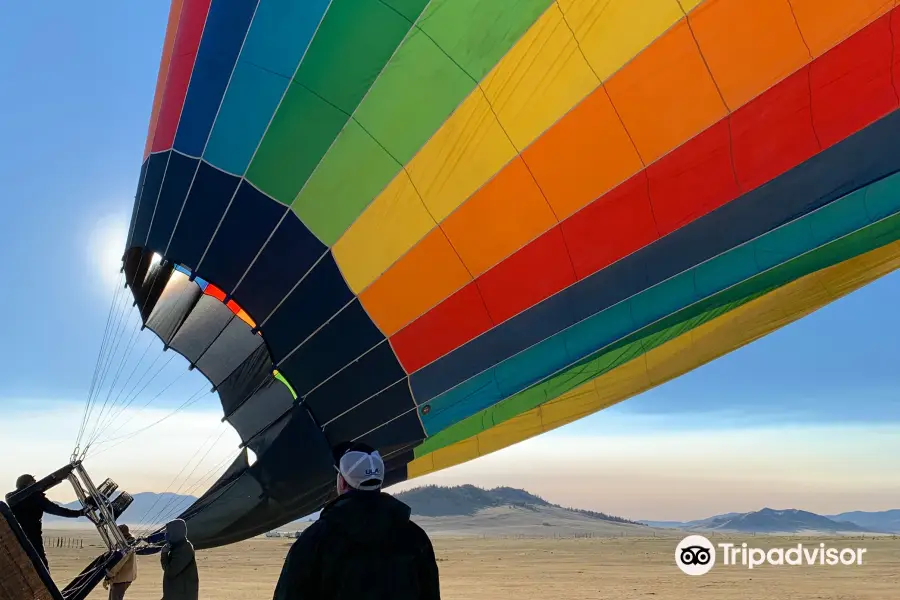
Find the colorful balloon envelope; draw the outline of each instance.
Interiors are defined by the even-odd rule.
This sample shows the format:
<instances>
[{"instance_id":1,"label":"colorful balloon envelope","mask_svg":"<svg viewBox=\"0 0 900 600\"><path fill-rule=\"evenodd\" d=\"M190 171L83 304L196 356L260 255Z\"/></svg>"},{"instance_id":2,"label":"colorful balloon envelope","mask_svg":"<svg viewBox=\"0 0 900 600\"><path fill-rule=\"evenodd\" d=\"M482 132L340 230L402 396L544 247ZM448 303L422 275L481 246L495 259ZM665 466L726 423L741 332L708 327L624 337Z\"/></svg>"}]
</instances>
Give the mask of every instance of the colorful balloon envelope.
<instances>
[{"instance_id":1,"label":"colorful balloon envelope","mask_svg":"<svg viewBox=\"0 0 900 600\"><path fill-rule=\"evenodd\" d=\"M241 540L315 511L334 493L333 448L353 439L376 446L386 459L389 484L455 465L571 422L685 373L783 326L900 266L900 7L882 0L176 0L171 5L150 124L124 261L126 278L144 323L213 382L228 420L258 459L251 465L244 453L185 515L193 541L200 549Z\"/></svg>"}]
</instances>

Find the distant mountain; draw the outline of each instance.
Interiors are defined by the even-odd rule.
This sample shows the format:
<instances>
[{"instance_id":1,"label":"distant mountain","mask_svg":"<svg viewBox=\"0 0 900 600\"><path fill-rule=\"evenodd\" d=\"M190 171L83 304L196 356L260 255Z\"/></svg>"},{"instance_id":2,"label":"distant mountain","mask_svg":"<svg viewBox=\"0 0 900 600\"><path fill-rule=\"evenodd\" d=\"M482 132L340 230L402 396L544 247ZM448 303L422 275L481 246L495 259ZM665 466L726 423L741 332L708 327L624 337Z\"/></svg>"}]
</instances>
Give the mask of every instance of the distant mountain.
<instances>
[{"instance_id":1,"label":"distant mountain","mask_svg":"<svg viewBox=\"0 0 900 600\"><path fill-rule=\"evenodd\" d=\"M891 510L876 512L869 512L859 511L847 512L835 515L827 515L830 519L840 522L849 522L869 529L893 533L900 533L900 508Z\"/></svg>"},{"instance_id":2,"label":"distant mountain","mask_svg":"<svg viewBox=\"0 0 900 600\"><path fill-rule=\"evenodd\" d=\"M548 537L609 536L616 537L657 535L659 531L629 520L594 511L562 507L524 490L506 487L484 489L471 485L444 487L431 485L412 489L394 494L396 498L410 506L413 520L431 535L472 536L509 536ZM270 537L283 537L306 527L302 521L296 521L269 533ZM314 514L304 520L314 520L318 515Z\"/></svg>"},{"instance_id":3,"label":"distant mountain","mask_svg":"<svg viewBox=\"0 0 900 600\"><path fill-rule=\"evenodd\" d=\"M873 533L882 533L890 531L882 527L864 526L848 519L838 520L806 511L794 509L779 510L767 508L757 511L742 513L729 513L700 520L685 522L661 521L641 521L649 526L701 531L728 531L752 533L793 533L807 531L834 533L866 532Z\"/></svg>"},{"instance_id":4,"label":"distant mountain","mask_svg":"<svg viewBox=\"0 0 900 600\"><path fill-rule=\"evenodd\" d=\"M394 494L396 498L411 507L413 515L434 517L464 515L472 515L479 511L490 507L513 504L544 506L550 505L545 500L527 492L504 487L487 490L471 485L444 487L429 485Z\"/></svg>"},{"instance_id":5,"label":"distant mountain","mask_svg":"<svg viewBox=\"0 0 900 600\"><path fill-rule=\"evenodd\" d=\"M702 527L716 521L726 518L734 517L744 513L732 512L714 516L709 518L690 521L664 521L642 520L638 521L652 527L665 528L671 528L684 529L694 527Z\"/></svg>"},{"instance_id":6,"label":"distant mountain","mask_svg":"<svg viewBox=\"0 0 900 600\"><path fill-rule=\"evenodd\" d=\"M159 524L180 514L197 500L192 496L169 493L158 494L149 492L135 494L133 502L117 521L121 523L134 524ZM62 524L67 521L72 524L73 520L49 515L45 515L43 520L45 524ZM69 508L80 508L78 501L63 505ZM73 522L88 524L88 519L82 518Z\"/></svg>"},{"instance_id":7,"label":"distant mountain","mask_svg":"<svg viewBox=\"0 0 900 600\"><path fill-rule=\"evenodd\" d=\"M551 503L525 490L506 487L484 489L471 485L466 485L446 487L431 485L416 488L395 494L396 498L410 506L412 515L426 517L444 517L472 515L490 508L509 506L521 508L551 508L558 509L592 519L640 525L633 521L599 512L570 508Z\"/></svg>"}]
</instances>

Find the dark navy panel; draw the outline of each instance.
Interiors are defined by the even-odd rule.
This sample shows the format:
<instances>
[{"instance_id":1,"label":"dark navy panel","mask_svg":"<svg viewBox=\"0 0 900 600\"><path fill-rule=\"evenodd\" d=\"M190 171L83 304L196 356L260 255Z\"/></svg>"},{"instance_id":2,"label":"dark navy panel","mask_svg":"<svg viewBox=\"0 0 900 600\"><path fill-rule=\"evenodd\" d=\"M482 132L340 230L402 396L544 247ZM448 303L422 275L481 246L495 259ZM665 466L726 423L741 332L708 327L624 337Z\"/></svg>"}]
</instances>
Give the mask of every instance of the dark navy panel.
<instances>
[{"instance_id":1,"label":"dark navy panel","mask_svg":"<svg viewBox=\"0 0 900 600\"><path fill-rule=\"evenodd\" d=\"M217 481L211 490L186 510L181 515L191 529L192 544L196 548L201 548L205 544L223 534L223 530L227 530L229 525L247 512L253 512L256 507L265 501L262 487L249 472L249 466L242 469L240 464L232 464L233 470L230 478ZM148 541L153 541L157 536L148 536Z\"/></svg>"},{"instance_id":2,"label":"dark navy panel","mask_svg":"<svg viewBox=\"0 0 900 600\"><path fill-rule=\"evenodd\" d=\"M198 270L199 275L227 292L233 289L285 213L286 208L257 190L246 181L242 181L226 214Z\"/></svg>"},{"instance_id":3,"label":"dark navy panel","mask_svg":"<svg viewBox=\"0 0 900 600\"><path fill-rule=\"evenodd\" d=\"M311 489L329 480L333 482L335 474L331 449L323 433L304 408L295 404L293 409L288 413L287 424L281 433L251 468L270 496L279 501L292 502L307 495ZM297 469L298 462L302 462L303 468Z\"/></svg>"},{"instance_id":4,"label":"dark navy panel","mask_svg":"<svg viewBox=\"0 0 900 600\"><path fill-rule=\"evenodd\" d=\"M288 415L287 413L245 442L248 448L254 451L258 457L264 455L267 450L279 436L288 423Z\"/></svg>"},{"instance_id":5,"label":"dark navy panel","mask_svg":"<svg viewBox=\"0 0 900 600\"><path fill-rule=\"evenodd\" d=\"M134 200L127 238L126 249L131 247L132 235L137 217L138 213L139 202L144 184L150 159L152 157L148 157L142 164L138 180L138 183L135 195Z\"/></svg>"},{"instance_id":6,"label":"dark navy panel","mask_svg":"<svg viewBox=\"0 0 900 600\"><path fill-rule=\"evenodd\" d=\"M336 417L365 401L370 402L374 400L373 396L401 380L407 388L405 373L389 343L385 341L306 396L304 401L320 424L324 425Z\"/></svg>"},{"instance_id":7,"label":"dark navy panel","mask_svg":"<svg viewBox=\"0 0 900 600\"><path fill-rule=\"evenodd\" d=\"M330 318L336 314L355 297L346 284L330 252L329 253L307 275L272 315L260 328L272 355L273 361L277 363L302 343Z\"/></svg>"},{"instance_id":8,"label":"dark navy panel","mask_svg":"<svg viewBox=\"0 0 900 600\"><path fill-rule=\"evenodd\" d=\"M233 293L233 297L248 314L258 323L262 323L323 254L327 251L327 247L318 240L295 215L293 211L289 211L249 270Z\"/></svg>"},{"instance_id":9,"label":"dark navy panel","mask_svg":"<svg viewBox=\"0 0 900 600\"><path fill-rule=\"evenodd\" d=\"M416 412L416 406L412 398L407 381L403 380L377 395L326 426L324 431L330 442L334 444L367 436L366 440L373 440L377 442L365 441L369 445L378 448L408 443L425 438L425 434ZM402 418L405 415L411 415L415 424ZM316 414L318 422L322 422Z\"/></svg>"},{"instance_id":10,"label":"dark navy panel","mask_svg":"<svg viewBox=\"0 0 900 600\"><path fill-rule=\"evenodd\" d=\"M397 447L388 446L378 449L382 455L387 471L402 468L405 470L406 465L410 462L415 459L414 450L417 443L412 443Z\"/></svg>"},{"instance_id":11,"label":"dark navy panel","mask_svg":"<svg viewBox=\"0 0 900 600\"><path fill-rule=\"evenodd\" d=\"M413 451L409 451L397 460L397 465L390 467L386 466L386 474L383 485L384 488L400 483L408 479L408 463L414 459Z\"/></svg>"},{"instance_id":12,"label":"dark navy panel","mask_svg":"<svg viewBox=\"0 0 900 600\"><path fill-rule=\"evenodd\" d=\"M609 307L632 295L636 294L652 285L644 262L629 262L627 257L611 265L595 274L607 273L606 277L589 277L562 291L559 295L566 297L554 301L562 304L567 303L572 306L576 323L598 312L592 308L594 304ZM593 298L593 303L585 301L585 296ZM580 291L581 286L587 289L586 294ZM614 286L610 286L609 282L614 282ZM555 300L551 298L546 301Z\"/></svg>"},{"instance_id":13,"label":"dark navy panel","mask_svg":"<svg viewBox=\"0 0 900 600\"><path fill-rule=\"evenodd\" d=\"M239 435L242 441L247 442L291 410L295 400L285 384L271 376L268 381L258 389L251 399L240 407L228 418L228 422L232 425Z\"/></svg>"},{"instance_id":14,"label":"dark navy panel","mask_svg":"<svg viewBox=\"0 0 900 600\"><path fill-rule=\"evenodd\" d=\"M201 161L192 186L169 246L166 256L174 262L186 265L192 269L196 268L208 244L238 185L240 179L217 169Z\"/></svg>"},{"instance_id":15,"label":"dark navy panel","mask_svg":"<svg viewBox=\"0 0 900 600\"><path fill-rule=\"evenodd\" d=\"M409 442L411 444L421 443L426 437L415 411L411 411L384 426L361 437L358 441L377 448L397 443Z\"/></svg>"},{"instance_id":16,"label":"dark navy panel","mask_svg":"<svg viewBox=\"0 0 900 600\"><path fill-rule=\"evenodd\" d=\"M416 399L420 403L430 400L452 387L489 368L504 358L511 356L574 324L574 308L571 301L571 294L567 291L536 305L499 326L492 329L411 375L410 379Z\"/></svg>"},{"instance_id":17,"label":"dark navy panel","mask_svg":"<svg viewBox=\"0 0 900 600\"><path fill-rule=\"evenodd\" d=\"M325 500L333 495L335 486L335 473L330 449L323 434L302 409L295 409L285 418L286 422L282 432L262 456L231 484L222 487L219 498L206 500L205 505L220 513L214 518L204 519L204 511L195 511L188 523L190 528L196 523L196 548L206 548L235 542L276 528L288 522L311 513L320 508ZM241 483L248 478L258 483L258 487Z\"/></svg>"},{"instance_id":18,"label":"dark navy panel","mask_svg":"<svg viewBox=\"0 0 900 600\"><path fill-rule=\"evenodd\" d=\"M677 230L542 302L414 373L410 379L417 402L421 404L572 324L572 314L581 320L717 255L830 203L859 188L900 170L900 111L896 111L775 179Z\"/></svg>"},{"instance_id":19,"label":"dark navy panel","mask_svg":"<svg viewBox=\"0 0 900 600\"><path fill-rule=\"evenodd\" d=\"M181 518L186 518L190 515L202 510L209 505L211 499L219 493L223 487L234 481L249 468L249 460L246 450L240 452L236 458L220 477L211 485L209 489L200 496L197 500L181 513Z\"/></svg>"},{"instance_id":20,"label":"dark navy panel","mask_svg":"<svg viewBox=\"0 0 900 600\"><path fill-rule=\"evenodd\" d=\"M156 205L151 221L150 230L147 238L146 247L161 254L165 252L174 227L189 190L200 161L175 152L171 152L165 178Z\"/></svg>"},{"instance_id":21,"label":"dark navy panel","mask_svg":"<svg viewBox=\"0 0 900 600\"><path fill-rule=\"evenodd\" d=\"M155 206L164 178L167 165L171 151L150 155L149 161L137 209L137 213L128 246L144 246Z\"/></svg>"},{"instance_id":22,"label":"dark navy panel","mask_svg":"<svg viewBox=\"0 0 900 600\"><path fill-rule=\"evenodd\" d=\"M396 445L379 447L377 448L385 464L387 471L405 464L414 459L414 449L418 442L412 442Z\"/></svg>"},{"instance_id":23,"label":"dark navy panel","mask_svg":"<svg viewBox=\"0 0 900 600\"><path fill-rule=\"evenodd\" d=\"M236 61L242 46L257 4L257 0L213 0L209 10L182 111L174 143L174 148L191 156L200 157L204 149Z\"/></svg>"},{"instance_id":24,"label":"dark navy panel","mask_svg":"<svg viewBox=\"0 0 900 600\"><path fill-rule=\"evenodd\" d=\"M364 310L357 298L338 314L311 338L280 364L276 360L276 366L285 376L294 388L299 397L305 396L315 387L377 345L385 339Z\"/></svg>"},{"instance_id":25,"label":"dark navy panel","mask_svg":"<svg viewBox=\"0 0 900 600\"><path fill-rule=\"evenodd\" d=\"M217 388L226 419L241 406L257 391L272 378L274 366L269 357L268 349L262 344L249 358L224 381Z\"/></svg>"},{"instance_id":26,"label":"dark navy panel","mask_svg":"<svg viewBox=\"0 0 900 600\"><path fill-rule=\"evenodd\" d=\"M201 529L202 535L194 545L195 549L203 549L231 544L281 527L322 507L325 502L336 496L334 476L309 489L302 497L291 501L277 501L264 492L260 496L258 505L245 507L246 503L256 498L252 489L239 491L234 493L229 488L227 497L217 500L213 508L225 513L233 518L240 516L236 521L224 521L217 523L218 527L207 526ZM252 468L245 473L245 477L254 478ZM188 528L193 526L193 520L188 523ZM240 480L234 486L242 485Z\"/></svg>"}]
</instances>

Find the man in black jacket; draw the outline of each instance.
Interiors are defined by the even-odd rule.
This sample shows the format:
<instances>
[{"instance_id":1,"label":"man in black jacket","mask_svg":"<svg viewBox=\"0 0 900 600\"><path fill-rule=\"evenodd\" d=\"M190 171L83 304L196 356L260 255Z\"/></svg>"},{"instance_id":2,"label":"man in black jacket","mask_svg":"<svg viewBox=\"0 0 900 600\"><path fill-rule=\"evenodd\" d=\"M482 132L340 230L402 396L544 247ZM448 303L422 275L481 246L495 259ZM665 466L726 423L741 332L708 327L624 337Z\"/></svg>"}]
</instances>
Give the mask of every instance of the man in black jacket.
<instances>
[{"instance_id":1,"label":"man in black jacket","mask_svg":"<svg viewBox=\"0 0 900 600\"><path fill-rule=\"evenodd\" d=\"M439 575L432 544L424 531L410 520L410 507L381 491L384 478L384 464L378 452L362 444L353 444L340 455L337 478L338 497L323 508L317 521L302 533L289 551L274 594L274 600L440 600Z\"/></svg>"},{"instance_id":2,"label":"man in black jacket","mask_svg":"<svg viewBox=\"0 0 900 600\"><path fill-rule=\"evenodd\" d=\"M50 570L43 543L42 532L42 518L44 513L66 518L77 518L85 515L87 511L68 509L53 502L42 492L35 492L10 508L21 528L44 564ZM21 491L36 483L35 477L26 474L19 477L16 482L16 490Z\"/></svg>"}]
</instances>

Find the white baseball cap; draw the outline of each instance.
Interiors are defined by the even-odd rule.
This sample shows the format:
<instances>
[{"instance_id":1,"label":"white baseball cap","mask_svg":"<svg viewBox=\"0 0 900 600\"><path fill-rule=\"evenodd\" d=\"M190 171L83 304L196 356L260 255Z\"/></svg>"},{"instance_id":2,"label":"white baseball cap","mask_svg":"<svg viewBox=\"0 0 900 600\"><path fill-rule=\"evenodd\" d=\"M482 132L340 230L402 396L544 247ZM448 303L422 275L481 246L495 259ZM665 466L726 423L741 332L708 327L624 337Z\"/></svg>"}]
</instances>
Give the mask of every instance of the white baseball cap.
<instances>
[{"instance_id":1,"label":"white baseball cap","mask_svg":"<svg viewBox=\"0 0 900 600\"><path fill-rule=\"evenodd\" d=\"M368 491L380 489L384 480L384 463L378 451L367 452L359 450L350 450L341 456L339 463L338 470L349 486L355 489Z\"/></svg>"}]
</instances>

